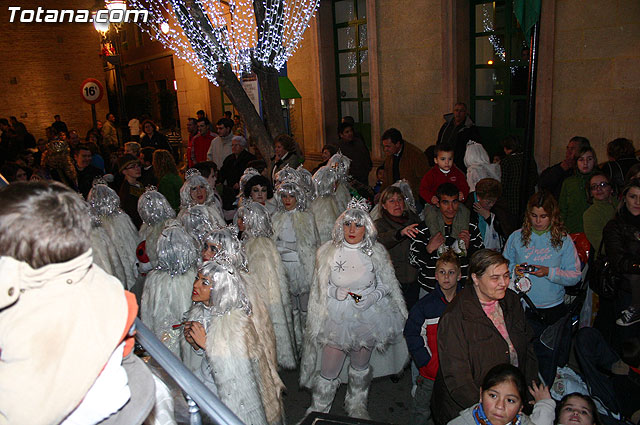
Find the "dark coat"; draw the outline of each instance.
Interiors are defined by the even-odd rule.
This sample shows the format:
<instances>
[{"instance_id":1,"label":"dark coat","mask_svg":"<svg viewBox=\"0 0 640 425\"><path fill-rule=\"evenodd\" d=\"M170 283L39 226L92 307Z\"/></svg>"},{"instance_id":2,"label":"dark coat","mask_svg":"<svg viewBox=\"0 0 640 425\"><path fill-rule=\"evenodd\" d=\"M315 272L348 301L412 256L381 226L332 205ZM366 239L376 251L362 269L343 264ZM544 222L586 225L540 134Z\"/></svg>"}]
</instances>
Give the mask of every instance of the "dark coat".
<instances>
[{"instance_id":1,"label":"dark coat","mask_svg":"<svg viewBox=\"0 0 640 425\"><path fill-rule=\"evenodd\" d=\"M232 153L225 158L219 174L219 180L223 185L222 202L223 200L223 209L228 210L234 209L233 204L240 190L234 189L233 186L238 183L246 168L249 162L256 159L256 157L245 149L237 157Z\"/></svg>"},{"instance_id":2,"label":"dark coat","mask_svg":"<svg viewBox=\"0 0 640 425\"><path fill-rule=\"evenodd\" d=\"M640 217L633 217L624 205L613 220L608 222L603 231L603 239L605 251L615 270L622 278L621 289L630 293L631 289L630 287L632 281L640 283L640 228L638 224L640 221Z\"/></svg>"},{"instance_id":3,"label":"dark coat","mask_svg":"<svg viewBox=\"0 0 640 425\"><path fill-rule=\"evenodd\" d=\"M173 154L173 150L166 136L156 131L155 131L150 139L145 133L141 140L141 148L148 147L152 147L156 149L164 149Z\"/></svg>"},{"instance_id":4,"label":"dark coat","mask_svg":"<svg viewBox=\"0 0 640 425\"><path fill-rule=\"evenodd\" d=\"M407 222L403 224L397 223L391 220L383 213L374 223L378 232L377 239L389 252L395 271L396 277L401 284L408 283L416 283L418 272L409 262L409 251L411 239L405 236L400 235L400 231L407 226L421 222L420 218L412 212L408 211L409 216Z\"/></svg>"},{"instance_id":5,"label":"dark coat","mask_svg":"<svg viewBox=\"0 0 640 425\"><path fill-rule=\"evenodd\" d=\"M419 189L422 178L430 168L427 158L422 151L407 141L404 141L403 148L399 163L399 169L400 179L406 179L409 183L415 200L419 198ZM384 176L381 191L395 182L393 176L393 159L394 155L388 155L385 160L384 165Z\"/></svg>"},{"instance_id":6,"label":"dark coat","mask_svg":"<svg viewBox=\"0 0 640 425\"><path fill-rule=\"evenodd\" d=\"M352 177L365 185L368 185L368 176L372 167L372 163L369 150L364 142L361 139L355 138L350 142L345 141L341 139L336 144L342 154L351 159L351 163L349 172Z\"/></svg>"},{"instance_id":7,"label":"dark coat","mask_svg":"<svg viewBox=\"0 0 640 425\"><path fill-rule=\"evenodd\" d=\"M453 113L444 114L445 122L439 131L438 138L436 144L447 144L454 147L454 164L464 173L466 173L466 166L464 163L464 158L466 151L467 143L471 140L481 143L480 135L478 129L468 115L464 123L456 126Z\"/></svg>"},{"instance_id":8,"label":"dark coat","mask_svg":"<svg viewBox=\"0 0 640 425\"><path fill-rule=\"evenodd\" d=\"M491 368L499 364L511 362L506 342L483 310L472 284L468 284L454 299L448 306L439 322L437 336L440 365L436 379L431 405L436 423L446 424L458 415L460 411L477 403L483 378ZM504 298L499 302L503 312L507 330L518 356L519 368L524 374L528 383L536 378L539 370L532 343L533 334L525 319L525 315L518 296L508 288Z\"/></svg>"}]
</instances>

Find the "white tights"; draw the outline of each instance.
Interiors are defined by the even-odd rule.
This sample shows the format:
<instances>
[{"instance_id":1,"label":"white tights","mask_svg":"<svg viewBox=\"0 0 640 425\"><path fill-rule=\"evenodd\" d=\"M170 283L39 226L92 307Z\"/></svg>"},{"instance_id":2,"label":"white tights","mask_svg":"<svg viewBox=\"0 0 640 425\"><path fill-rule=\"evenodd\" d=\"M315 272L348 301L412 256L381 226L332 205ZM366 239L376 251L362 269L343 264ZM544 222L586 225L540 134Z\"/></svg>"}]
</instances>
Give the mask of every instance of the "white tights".
<instances>
[{"instance_id":1,"label":"white tights","mask_svg":"<svg viewBox=\"0 0 640 425\"><path fill-rule=\"evenodd\" d=\"M360 349L346 352L330 345L327 345L323 348L321 360L321 376L327 380L331 380L338 377L345 361L347 354L350 356L351 366L354 369L359 370L363 370L368 367L372 351L371 349L364 347Z\"/></svg>"}]
</instances>

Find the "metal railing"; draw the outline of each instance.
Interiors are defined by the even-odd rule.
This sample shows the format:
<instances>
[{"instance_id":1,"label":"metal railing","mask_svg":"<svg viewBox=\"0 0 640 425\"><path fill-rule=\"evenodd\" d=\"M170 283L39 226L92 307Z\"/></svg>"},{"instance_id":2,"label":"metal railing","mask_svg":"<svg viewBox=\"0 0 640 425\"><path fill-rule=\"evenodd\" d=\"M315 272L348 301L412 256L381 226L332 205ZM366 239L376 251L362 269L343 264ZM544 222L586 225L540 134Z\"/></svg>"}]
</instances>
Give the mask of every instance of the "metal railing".
<instances>
[{"instance_id":1,"label":"metal railing","mask_svg":"<svg viewBox=\"0 0 640 425\"><path fill-rule=\"evenodd\" d=\"M200 424L199 409L203 411L218 425L245 425L242 421L207 388L159 339L137 318L134 324L136 331L136 340L171 377L188 396L187 399L192 425Z\"/></svg>"}]
</instances>

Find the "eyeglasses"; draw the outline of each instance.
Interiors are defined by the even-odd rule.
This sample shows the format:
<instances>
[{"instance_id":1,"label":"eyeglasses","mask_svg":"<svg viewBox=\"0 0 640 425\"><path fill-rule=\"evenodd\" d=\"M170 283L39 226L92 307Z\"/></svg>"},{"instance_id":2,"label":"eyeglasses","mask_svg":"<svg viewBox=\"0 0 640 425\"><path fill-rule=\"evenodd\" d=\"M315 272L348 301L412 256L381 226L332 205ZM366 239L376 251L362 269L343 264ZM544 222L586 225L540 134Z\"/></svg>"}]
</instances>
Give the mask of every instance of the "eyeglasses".
<instances>
[{"instance_id":1,"label":"eyeglasses","mask_svg":"<svg viewBox=\"0 0 640 425\"><path fill-rule=\"evenodd\" d=\"M608 187L611 185L607 182L601 182L599 183L598 183L590 185L590 189L593 191L600 189L603 190L607 187Z\"/></svg>"}]
</instances>

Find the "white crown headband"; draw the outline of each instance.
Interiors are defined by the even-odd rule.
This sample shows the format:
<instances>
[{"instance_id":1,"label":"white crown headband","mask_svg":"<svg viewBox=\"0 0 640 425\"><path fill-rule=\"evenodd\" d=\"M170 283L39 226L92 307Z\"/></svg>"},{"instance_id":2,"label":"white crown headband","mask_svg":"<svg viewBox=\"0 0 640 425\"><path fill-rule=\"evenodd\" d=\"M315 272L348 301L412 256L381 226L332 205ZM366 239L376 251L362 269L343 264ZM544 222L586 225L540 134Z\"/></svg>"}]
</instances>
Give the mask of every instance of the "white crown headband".
<instances>
[{"instance_id":1,"label":"white crown headband","mask_svg":"<svg viewBox=\"0 0 640 425\"><path fill-rule=\"evenodd\" d=\"M358 198L353 197L349 202L347 205L347 209L357 208L367 212L369 211L369 205L368 201L364 198L356 199Z\"/></svg>"}]
</instances>

